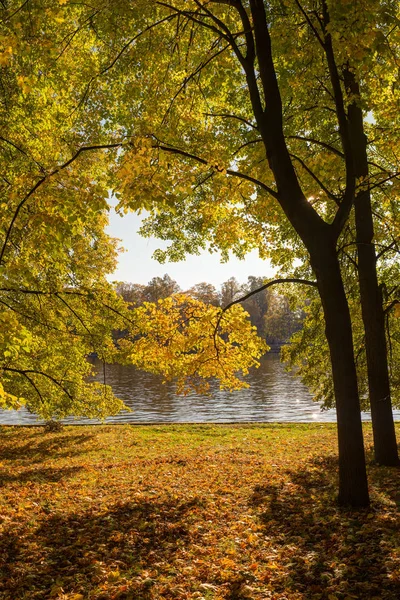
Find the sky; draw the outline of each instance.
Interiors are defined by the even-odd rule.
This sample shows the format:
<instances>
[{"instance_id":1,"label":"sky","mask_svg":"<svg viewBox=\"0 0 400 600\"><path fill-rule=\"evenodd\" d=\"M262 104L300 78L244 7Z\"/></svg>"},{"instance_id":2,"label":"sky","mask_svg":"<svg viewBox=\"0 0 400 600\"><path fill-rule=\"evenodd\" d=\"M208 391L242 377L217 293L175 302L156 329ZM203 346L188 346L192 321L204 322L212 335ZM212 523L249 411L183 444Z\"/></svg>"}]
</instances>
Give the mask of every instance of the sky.
<instances>
[{"instance_id":1,"label":"sky","mask_svg":"<svg viewBox=\"0 0 400 600\"><path fill-rule=\"evenodd\" d=\"M245 260L239 260L233 257L229 262L221 264L218 254L205 252L198 256L188 256L186 260L178 263L169 263L161 264L151 258L155 249L167 247L167 243L160 241L155 238L142 238L137 232L144 217L131 213L121 217L111 208L109 216L110 222L107 230L110 235L121 240L121 245L126 251L120 254L118 267L113 274L109 276L109 280L146 284L155 276L162 276L167 273L185 290L198 283L205 281L212 284L218 288L225 281L233 276L241 283L246 281L249 275L270 277L273 273L268 261L259 259L257 251L250 253Z\"/></svg>"}]
</instances>

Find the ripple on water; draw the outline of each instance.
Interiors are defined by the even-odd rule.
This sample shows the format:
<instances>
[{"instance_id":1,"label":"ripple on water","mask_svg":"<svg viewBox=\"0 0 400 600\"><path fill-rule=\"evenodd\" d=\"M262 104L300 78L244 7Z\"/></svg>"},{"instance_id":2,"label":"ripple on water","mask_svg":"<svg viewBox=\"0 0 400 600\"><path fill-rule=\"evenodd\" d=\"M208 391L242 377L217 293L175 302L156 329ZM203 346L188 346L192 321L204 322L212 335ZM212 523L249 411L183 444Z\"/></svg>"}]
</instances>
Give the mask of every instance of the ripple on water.
<instances>
[{"instance_id":1,"label":"ripple on water","mask_svg":"<svg viewBox=\"0 0 400 600\"><path fill-rule=\"evenodd\" d=\"M213 422L219 423L236 422L335 422L337 413L333 410L321 411L309 392L299 379L284 370L277 354L268 354L262 359L260 368L252 370L247 379L250 388L234 392L220 391L216 383L211 384L210 396L200 396L192 392L184 397L175 395L173 383L162 384L162 378L136 370L134 367L124 367L120 365L106 365L106 379L115 392L134 412L123 411L117 415L106 420L107 423ZM18 411L0 411L0 424L21 425L35 424L39 422L35 415L30 413L25 408ZM67 418L64 423L94 423L99 422L94 420ZM94 364L98 369L97 380L103 381L103 369L100 363ZM370 420L370 413L362 413L363 420ZM400 411L394 411L395 419L400 421Z\"/></svg>"}]
</instances>

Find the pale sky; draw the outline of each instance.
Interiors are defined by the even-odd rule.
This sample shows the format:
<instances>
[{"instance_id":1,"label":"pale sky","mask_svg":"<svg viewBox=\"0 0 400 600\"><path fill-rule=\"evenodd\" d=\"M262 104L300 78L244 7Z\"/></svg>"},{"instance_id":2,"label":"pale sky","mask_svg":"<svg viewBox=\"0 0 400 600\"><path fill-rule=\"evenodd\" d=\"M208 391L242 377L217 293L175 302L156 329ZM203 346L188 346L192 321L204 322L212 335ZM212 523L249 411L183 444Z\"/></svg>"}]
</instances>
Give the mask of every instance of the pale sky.
<instances>
[{"instance_id":1,"label":"pale sky","mask_svg":"<svg viewBox=\"0 0 400 600\"><path fill-rule=\"evenodd\" d=\"M155 276L162 276L167 273L185 290L197 283L205 281L219 288L220 284L233 276L241 283L245 282L250 275L270 277L273 273L268 261L259 259L257 251L253 251L243 261L233 258L227 263L220 263L219 255L206 252L198 256L188 256L184 262L160 264L151 257L156 248L165 248L167 244L154 238L142 238L137 232L143 217L130 213L121 217L111 208L109 217L110 223L107 230L110 235L121 240L121 244L126 251L120 254L118 267L114 273L109 276L109 280L146 284Z\"/></svg>"}]
</instances>

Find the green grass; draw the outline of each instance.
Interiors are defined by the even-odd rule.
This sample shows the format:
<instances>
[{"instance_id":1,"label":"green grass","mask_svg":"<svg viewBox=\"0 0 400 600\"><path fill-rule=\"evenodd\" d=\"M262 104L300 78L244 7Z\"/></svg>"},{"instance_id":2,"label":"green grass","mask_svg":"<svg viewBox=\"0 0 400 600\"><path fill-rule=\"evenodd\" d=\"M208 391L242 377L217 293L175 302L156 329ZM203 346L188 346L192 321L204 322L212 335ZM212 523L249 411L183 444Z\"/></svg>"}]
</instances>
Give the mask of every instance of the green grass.
<instances>
[{"instance_id":1,"label":"green grass","mask_svg":"<svg viewBox=\"0 0 400 600\"><path fill-rule=\"evenodd\" d=\"M238 600L363 599L398 600L400 587L399 516L398 509L400 498L399 470L377 467L372 461L370 424L364 426L372 504L370 509L351 513L337 508L336 426L329 424L251 425L73 426L56 433L45 433L43 428L1 428L0 555L3 565L0 580L0 598L6 600L44 599L107 600L169 600L173 599Z\"/></svg>"}]
</instances>

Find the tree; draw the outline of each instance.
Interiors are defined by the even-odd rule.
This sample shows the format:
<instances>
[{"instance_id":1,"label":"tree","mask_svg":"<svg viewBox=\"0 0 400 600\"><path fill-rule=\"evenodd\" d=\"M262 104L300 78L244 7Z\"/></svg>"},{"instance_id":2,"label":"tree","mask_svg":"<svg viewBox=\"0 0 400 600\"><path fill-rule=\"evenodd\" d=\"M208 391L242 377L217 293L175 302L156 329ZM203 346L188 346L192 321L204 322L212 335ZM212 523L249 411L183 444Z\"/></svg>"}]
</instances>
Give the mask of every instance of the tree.
<instances>
[{"instance_id":1,"label":"tree","mask_svg":"<svg viewBox=\"0 0 400 600\"><path fill-rule=\"evenodd\" d=\"M241 295L242 289L239 283L235 277L230 277L227 281L222 283L221 288L221 305L224 306L228 305L230 303L240 295Z\"/></svg>"},{"instance_id":2,"label":"tree","mask_svg":"<svg viewBox=\"0 0 400 600\"><path fill-rule=\"evenodd\" d=\"M125 302L126 302L133 306L138 306L142 304L145 300L144 295L145 285L141 284L134 283L118 282L115 287L117 294L123 298Z\"/></svg>"},{"instance_id":3,"label":"tree","mask_svg":"<svg viewBox=\"0 0 400 600\"><path fill-rule=\"evenodd\" d=\"M265 322L264 326L267 333L267 342L270 344L284 345L291 338L294 333L302 328L304 317L304 313L302 309L293 310L290 305L289 299L285 295L279 294L274 294L272 301L264 318Z\"/></svg>"},{"instance_id":4,"label":"tree","mask_svg":"<svg viewBox=\"0 0 400 600\"><path fill-rule=\"evenodd\" d=\"M322 1L319 5L297 2L298 6L305 20L308 34L315 42L331 73L336 67L346 102L346 114L353 166L358 182L354 205L354 238L341 243L340 248L347 248L353 243L357 249L355 259L360 287L360 298L365 334L365 341L370 403L373 423L375 458L382 464L393 465L399 463L391 405L385 334L384 312L376 265L378 255L375 251L373 211L380 202L372 199L372 195L377 195L378 189L388 183L393 184L397 176L386 150L377 152L376 141L382 139L381 124L376 122L382 112L381 96L387 93L388 84L383 79L382 63L386 74L395 54L392 45L392 21L395 16L394 10L371 12L367 3L362 19L359 14L359 6L347 9L344 3L330 4ZM293 155L302 170L314 179L316 183L326 180L324 161L319 160L328 152L338 160L346 161L346 154L340 147L334 128L325 124L330 121L326 117L319 122L309 120L306 132L292 136L297 142L304 144L301 153L294 146ZM370 61L370 44L374 53L379 54L379 60ZM332 100L327 96L324 101L328 108L334 108ZM332 35L333 44L326 44L326 32ZM335 198L331 184L324 189ZM364 41L368 37L371 41L367 48ZM334 42L340 38L340 46ZM389 248L394 240L387 242Z\"/></svg>"},{"instance_id":5,"label":"tree","mask_svg":"<svg viewBox=\"0 0 400 600\"><path fill-rule=\"evenodd\" d=\"M209 388L208 379L218 378L221 389L241 389L249 386L237 374L246 375L250 367L259 365L258 359L267 349L265 342L256 336L246 313L241 306L235 306L224 319L219 308L202 302L183 294L174 294L155 303L145 303L135 311L135 326L128 335L119 341L118 361L124 364L132 364L144 370L163 375L166 380L176 379L178 392L185 393L194 388L197 392L206 393Z\"/></svg>"},{"instance_id":6,"label":"tree","mask_svg":"<svg viewBox=\"0 0 400 600\"><path fill-rule=\"evenodd\" d=\"M154 231L176 240L174 253L183 252L185 234L196 243L193 231L203 239L210 232L212 243L223 249L231 246L239 255L254 245L264 248L263 225L276 214L280 220L283 213L307 249L323 307L332 368L338 419L339 454L339 499L341 503L361 506L369 504L351 323L337 252L337 244L354 203L357 187L357 177L354 169L345 98L337 67L331 32L325 27L322 33L324 45L328 48L327 81L331 87L342 149L345 156L344 185L333 202L331 195L326 193L329 209L318 210L308 199L309 186L302 186L287 142L284 120L285 85L280 80L286 74L273 56L272 45L275 41L275 21L263 1L253 0L247 5L238 0L228 3L211 2L208 6L198 2L157 5L158 15L151 18L154 24L161 16L186 25L176 38L176 30L164 25L163 33L170 42L166 42L158 70L163 71L163 60L173 62L176 73L181 68L179 56L184 56L186 76L180 89L171 81L163 84L162 95L167 109L158 123L142 121L142 131L146 131L145 140L137 138L133 143L131 152L125 157L121 175L121 202L134 209L148 206L149 189L143 189L143 173L136 177L137 161L144 157L143 167L151 170L154 185L165 188L162 177L180 182L172 199L166 191L163 201L163 212L153 212ZM267 158L267 163L252 169L252 152L240 157L240 170L232 167L232 155L249 145L253 130L259 137L259 145ZM212 192L219 209L210 211L204 195ZM138 52L135 58L143 71L149 57L148 50L146 54ZM260 194L253 201L256 185L271 198L266 201ZM195 85L198 73L201 78L201 95ZM160 54L160 40L151 42ZM170 52L178 44L183 54ZM269 214L271 199L277 203ZM197 44L191 43L194 30ZM147 97L152 100L153 86ZM228 183L230 179L239 182L235 185ZM215 96L215 88L223 91ZM216 84L219 77L224 86ZM203 170L193 168L197 163ZM229 92L235 88L235 97ZM186 135L181 136L182 125ZM211 115L207 121L204 114Z\"/></svg>"},{"instance_id":7,"label":"tree","mask_svg":"<svg viewBox=\"0 0 400 600\"><path fill-rule=\"evenodd\" d=\"M385 78L396 54L396 42L391 23L397 17L394 9L371 11L366 4L362 19L357 5L349 9L342 3L332 4L321 2L316 11L314 5L306 2L298 5L304 18L308 34L316 43L331 72L337 59L337 68L341 86L346 99L347 118L353 166L358 182L354 206L354 221L352 214L339 246L339 252L353 263L345 268L356 266L360 287L360 298L365 335L366 359L374 436L375 457L380 464L395 465L399 462L391 407L386 345L384 308L377 270L377 261L396 246L396 229L389 226L382 237L382 225L374 228L373 215L382 220L382 208L387 206L382 193L387 194L387 185L392 187L391 193L396 194L397 169L392 160L390 146L380 120L382 114L385 124L394 99L394 94ZM292 154L305 175L311 177L317 185L312 201L321 203L321 195L317 190L318 186L335 199L334 184L326 185L326 155L330 152L330 164L346 160L346 153L342 151L334 128L326 116L318 122L309 118L306 130L291 136L294 141ZM333 108L334 96L325 95L324 102L327 111ZM335 40L330 46L324 40L327 30ZM348 253L352 246L358 250L352 259ZM371 61L370 47L379 59ZM374 241L380 242L381 249L376 253ZM386 207L384 220L389 215ZM365 43L365 39L369 39L368 49ZM392 217L397 213L391 209ZM382 96L388 97L383 103Z\"/></svg>"},{"instance_id":8,"label":"tree","mask_svg":"<svg viewBox=\"0 0 400 600\"><path fill-rule=\"evenodd\" d=\"M220 297L216 289L213 285L206 282L202 282L191 287L186 293L190 296L199 300L207 304L210 304L216 306L220 306Z\"/></svg>"},{"instance_id":9,"label":"tree","mask_svg":"<svg viewBox=\"0 0 400 600\"><path fill-rule=\"evenodd\" d=\"M391 396L387 355L384 308L382 292L379 286L377 268L377 256L374 243L374 228L372 208L370 175L367 144L368 140L364 131L360 89L353 70L349 67L344 70L344 81L349 95L353 98L348 110L349 129L355 158L354 165L356 175L359 179L368 181L367 186L360 189L355 199L355 215L358 270L362 315L365 332L365 340L370 404L373 428L375 457L378 463L386 465L400 465L397 447L391 402Z\"/></svg>"},{"instance_id":10,"label":"tree","mask_svg":"<svg viewBox=\"0 0 400 600\"><path fill-rule=\"evenodd\" d=\"M125 360L169 378L179 375L181 387L200 386L203 378L222 376L221 385L239 387L244 385L235 375L254 365L265 347L249 326L245 313L239 310L221 324L222 337L211 327L215 316L208 307L185 298L147 303L133 311L116 293L105 277L116 266L116 242L103 232L107 222L107 200L112 181L113 167L127 140L122 132L112 130L94 108L103 100L102 93L93 92L88 106L78 106L77 92L99 65L92 36L84 36L75 52L67 52L76 35L83 32L91 19L72 11L67 22L63 16L63 3L25 3L17 5L12 2L2 9L0 116L2 161L0 170L2 202L0 222L0 405L4 408L16 408L24 404L40 416L48 419L79 415L102 418L118 412L124 406L107 385L88 381L93 369L85 357L95 351L103 361ZM149 292L160 298L178 290L175 282L166 276L152 282ZM126 329L128 336L120 348L113 343L112 331ZM209 325L199 329L204 319Z\"/></svg>"},{"instance_id":11,"label":"tree","mask_svg":"<svg viewBox=\"0 0 400 600\"><path fill-rule=\"evenodd\" d=\"M158 300L165 298L179 292L180 288L176 281L171 278L167 273L162 277L156 277L152 278L150 282L144 287L143 292L143 297L145 301L150 302L158 302Z\"/></svg>"},{"instance_id":12,"label":"tree","mask_svg":"<svg viewBox=\"0 0 400 600\"><path fill-rule=\"evenodd\" d=\"M121 131L128 141L118 155L119 169L113 184L120 192L120 210L150 210L142 232L173 240L171 246L157 257L176 260L209 244L226 256L231 249L240 257L256 246L264 257L276 247L281 265L293 262L286 256L307 256L308 283L317 286L324 313L338 415L340 502L355 505L367 505L368 499L350 313L345 290L346 276L339 254L356 199L364 184L357 173L350 110L353 100L344 81L344 68L371 34L377 44L384 25L396 17L396 7L387 6L372 17L369 2L362 3L357 21L347 3L318 2L304 7L300 2L224 1L199 2L140 2L118 7L104 3L95 8L69 5L61 11L79 25L73 39L79 53L87 53L88 64L93 61L91 72L75 83L77 105L90 113L89 122L95 124L93 108L101 107L99 123L107 124L105 134ZM361 55L365 88L376 94L382 67L375 71ZM393 117L383 111L382 123L393 123ZM110 42L110 26L116 33ZM85 44L77 47L84 34Z\"/></svg>"},{"instance_id":13,"label":"tree","mask_svg":"<svg viewBox=\"0 0 400 600\"><path fill-rule=\"evenodd\" d=\"M262 291L251 295L242 305L249 314L252 322L257 328L258 333L266 339L267 343L275 345L281 345L288 341L293 333L299 329L301 325L302 316L300 310L292 311L289 304L289 298L271 289L265 289ZM244 295L255 292L261 288L267 280L267 278L250 276L246 284L241 287L241 294Z\"/></svg>"},{"instance_id":14,"label":"tree","mask_svg":"<svg viewBox=\"0 0 400 600\"><path fill-rule=\"evenodd\" d=\"M124 405L107 386L88 382L92 369L85 356L94 350L104 359L112 348L110 329L118 320L116 312L121 307L104 275L115 267L116 243L105 234L108 181L105 166L115 145L100 143L85 147L79 119L73 128L68 116L74 105L72 89L79 78L69 57L65 59L62 71L55 76L46 61L49 56L46 42L53 34L57 37L55 20L48 19L46 34L37 43L31 44L36 24L32 21L30 34L23 26L24 10L14 5L9 10L2 5L2 33L0 111L2 161L0 170L2 205L0 220L0 320L2 324L0 336L0 406L14 409L24 404L46 419L81 414L100 418L118 412ZM99 128L93 127L93 135L101 137ZM8 18L15 12L15 20Z\"/></svg>"}]
</instances>

